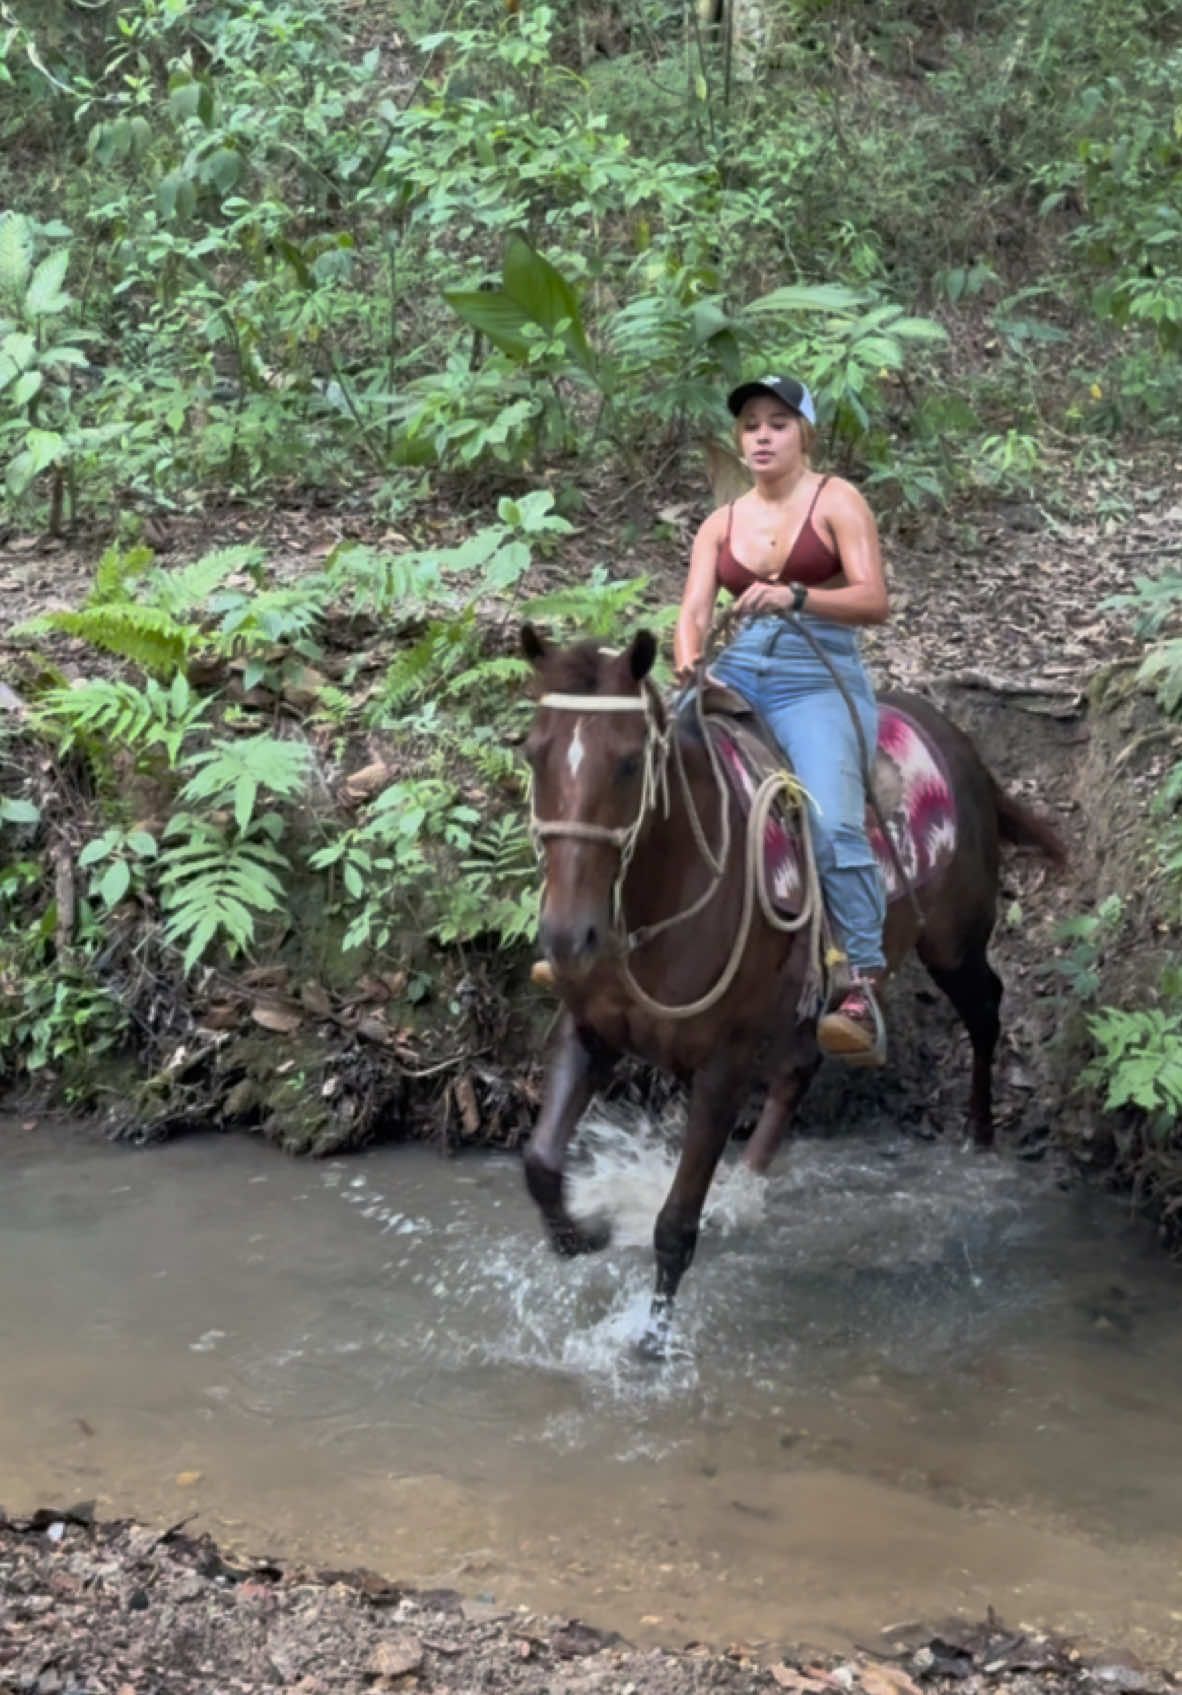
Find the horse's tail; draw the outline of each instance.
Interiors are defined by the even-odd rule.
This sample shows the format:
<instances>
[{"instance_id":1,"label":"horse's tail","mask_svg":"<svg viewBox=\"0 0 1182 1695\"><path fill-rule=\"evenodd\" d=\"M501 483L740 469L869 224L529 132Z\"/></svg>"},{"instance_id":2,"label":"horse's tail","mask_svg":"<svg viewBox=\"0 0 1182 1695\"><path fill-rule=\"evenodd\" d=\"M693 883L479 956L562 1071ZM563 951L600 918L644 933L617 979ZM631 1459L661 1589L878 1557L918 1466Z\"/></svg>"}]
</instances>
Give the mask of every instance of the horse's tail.
<instances>
[{"instance_id":1,"label":"horse's tail","mask_svg":"<svg viewBox=\"0 0 1182 1695\"><path fill-rule=\"evenodd\" d=\"M1057 866L1065 866L1068 860L1068 852L1061 836L1052 823L1014 796L1006 792L996 780L991 779L1000 835L1002 839L1015 845L1036 848Z\"/></svg>"}]
</instances>

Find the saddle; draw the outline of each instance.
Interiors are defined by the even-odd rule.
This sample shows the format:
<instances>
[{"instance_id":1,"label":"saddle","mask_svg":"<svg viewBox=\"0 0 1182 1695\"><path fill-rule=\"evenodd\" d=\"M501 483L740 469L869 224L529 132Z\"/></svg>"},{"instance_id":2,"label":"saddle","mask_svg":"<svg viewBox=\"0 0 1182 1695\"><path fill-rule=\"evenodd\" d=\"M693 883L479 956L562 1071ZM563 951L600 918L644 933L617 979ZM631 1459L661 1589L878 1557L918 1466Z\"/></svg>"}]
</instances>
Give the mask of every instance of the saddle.
<instances>
[{"instance_id":1,"label":"saddle","mask_svg":"<svg viewBox=\"0 0 1182 1695\"><path fill-rule=\"evenodd\" d=\"M866 831L890 901L930 880L951 858L957 839L956 803L943 757L916 720L892 702L880 706L871 782L877 809L867 800ZM769 774L791 767L762 719L740 695L723 685L706 683L701 694L704 723L745 817L760 785ZM793 805L780 802L771 810L765 830L764 849L767 886L778 909L789 915L799 911L802 895L801 836ZM895 852L884 835L880 815Z\"/></svg>"}]
</instances>

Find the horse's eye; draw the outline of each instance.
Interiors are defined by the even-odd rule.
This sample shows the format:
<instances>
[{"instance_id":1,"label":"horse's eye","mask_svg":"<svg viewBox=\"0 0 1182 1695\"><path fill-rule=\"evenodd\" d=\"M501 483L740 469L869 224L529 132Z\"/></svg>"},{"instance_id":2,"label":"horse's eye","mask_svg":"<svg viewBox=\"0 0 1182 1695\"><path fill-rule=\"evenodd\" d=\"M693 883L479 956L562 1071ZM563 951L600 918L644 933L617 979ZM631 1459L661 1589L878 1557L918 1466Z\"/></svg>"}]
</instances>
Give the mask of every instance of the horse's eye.
<instances>
[{"instance_id":1,"label":"horse's eye","mask_svg":"<svg viewBox=\"0 0 1182 1695\"><path fill-rule=\"evenodd\" d=\"M641 757L639 753L631 753L621 757L617 762L616 771L617 781L622 782L632 780L639 774L641 767Z\"/></svg>"}]
</instances>

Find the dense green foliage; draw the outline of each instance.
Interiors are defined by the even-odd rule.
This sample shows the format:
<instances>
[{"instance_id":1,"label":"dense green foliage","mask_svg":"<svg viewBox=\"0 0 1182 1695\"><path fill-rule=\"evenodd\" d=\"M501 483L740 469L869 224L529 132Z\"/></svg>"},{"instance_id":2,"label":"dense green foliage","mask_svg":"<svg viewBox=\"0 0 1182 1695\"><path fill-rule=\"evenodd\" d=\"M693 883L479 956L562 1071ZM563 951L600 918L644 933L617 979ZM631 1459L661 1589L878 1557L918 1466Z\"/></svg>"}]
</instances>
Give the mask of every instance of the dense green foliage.
<instances>
[{"instance_id":1,"label":"dense green foliage","mask_svg":"<svg viewBox=\"0 0 1182 1695\"><path fill-rule=\"evenodd\" d=\"M533 881L516 766L505 746L522 671L504 631L527 600L525 575L598 485L675 463L726 432L718 396L739 373L786 364L813 384L829 455L857 467L887 520L928 505L1034 489L1054 511L1056 465L1105 462L1109 438L1169 438L1182 424L1182 11L1172 0L881 0L749 0L724 20L661 0L337 4L335 0L167 0L75 6L64 0L1 0L0 17L0 469L15 522L104 525L117 534L84 604L36 620L29 644L70 636L94 656L93 676L71 687L46 658L34 675L24 742L0 743L0 1046L33 1069L153 1035L156 973L198 974L284 935L309 878L351 958L406 964L417 995L432 981L408 934L444 948L518 939L531 928ZM397 521L418 544L400 552L351 545L296 579L276 577L257 548L226 548L168 570L136 543L152 509L202 511L217 499L268 501L313 486ZM1094 964L1113 914L1104 905L1065 937L1070 992L1090 1010L1095 1085L1161 1144L1177 1117L1178 985L1132 1011L1100 1007ZM1148 648L1141 679L1171 726L1182 708L1178 579L1145 582L1135 608ZM533 600L535 614L604 634L644 594L643 580L603 568ZM423 544L422 505L458 469L486 520L458 547ZM323 672L329 626L400 634L374 682ZM392 750L388 778L343 819L324 799L366 735ZM1182 766L1174 766L1156 803L1158 877L1182 887ZM49 762L50 783L29 780L28 733ZM71 866L80 884L69 924L63 912Z\"/></svg>"},{"instance_id":2,"label":"dense green foliage","mask_svg":"<svg viewBox=\"0 0 1182 1695\"><path fill-rule=\"evenodd\" d=\"M327 0L173 0L86 10L9 1L0 72L8 84L0 152L0 438L12 497L110 511L131 501L192 504L214 485L249 495L289 480L352 484L361 466L374 501L402 505L432 466L585 464L716 429L718 388L746 359L791 364L816 385L825 427L900 497L917 503L975 483L1023 483L1038 472L1041 424L1076 434L1119 423L1148 430L1173 427L1182 399L1176 356L1182 331L1182 29L1174 7L1095 0L1007 0L967 19L900 0L868 10L830 0L769 0L742 13L736 41L658 4L610 7L592 19L579 6L343 8ZM987 319L1000 353L989 376L956 373L931 313L954 330ZM1085 311L1092 328L1067 336L1071 310Z\"/></svg>"}]
</instances>

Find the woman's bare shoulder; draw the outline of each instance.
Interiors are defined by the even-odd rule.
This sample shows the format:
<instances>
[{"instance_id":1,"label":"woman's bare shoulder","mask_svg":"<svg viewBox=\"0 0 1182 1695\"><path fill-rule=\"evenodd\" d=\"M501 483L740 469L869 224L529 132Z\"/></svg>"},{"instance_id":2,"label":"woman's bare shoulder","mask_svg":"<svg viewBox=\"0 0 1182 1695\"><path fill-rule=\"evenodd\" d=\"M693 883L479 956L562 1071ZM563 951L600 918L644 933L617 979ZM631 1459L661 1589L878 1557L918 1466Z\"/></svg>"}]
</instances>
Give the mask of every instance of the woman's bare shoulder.
<instances>
[{"instance_id":1,"label":"woman's bare shoulder","mask_svg":"<svg viewBox=\"0 0 1182 1695\"><path fill-rule=\"evenodd\" d=\"M709 538L724 535L729 525L731 508L732 503L728 503L714 509L698 528L698 537Z\"/></svg>"},{"instance_id":2,"label":"woman's bare shoulder","mask_svg":"<svg viewBox=\"0 0 1182 1695\"><path fill-rule=\"evenodd\" d=\"M819 494L818 509L839 514L843 512L863 514L870 510L864 495L853 483L838 475L827 475Z\"/></svg>"}]
</instances>

